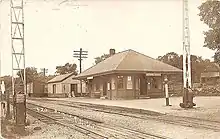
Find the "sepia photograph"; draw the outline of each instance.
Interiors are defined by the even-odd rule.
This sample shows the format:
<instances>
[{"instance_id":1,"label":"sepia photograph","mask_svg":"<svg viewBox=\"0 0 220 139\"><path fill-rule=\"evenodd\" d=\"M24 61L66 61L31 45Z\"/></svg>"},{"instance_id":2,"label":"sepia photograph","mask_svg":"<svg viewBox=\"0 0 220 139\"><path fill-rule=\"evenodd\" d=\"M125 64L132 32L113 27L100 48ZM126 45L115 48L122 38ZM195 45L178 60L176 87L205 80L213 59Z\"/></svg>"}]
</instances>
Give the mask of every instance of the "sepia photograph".
<instances>
[{"instance_id":1,"label":"sepia photograph","mask_svg":"<svg viewBox=\"0 0 220 139\"><path fill-rule=\"evenodd\" d=\"M220 0L214 0L0 0L0 97L1 101L0 116L0 139L220 139Z\"/></svg>"}]
</instances>

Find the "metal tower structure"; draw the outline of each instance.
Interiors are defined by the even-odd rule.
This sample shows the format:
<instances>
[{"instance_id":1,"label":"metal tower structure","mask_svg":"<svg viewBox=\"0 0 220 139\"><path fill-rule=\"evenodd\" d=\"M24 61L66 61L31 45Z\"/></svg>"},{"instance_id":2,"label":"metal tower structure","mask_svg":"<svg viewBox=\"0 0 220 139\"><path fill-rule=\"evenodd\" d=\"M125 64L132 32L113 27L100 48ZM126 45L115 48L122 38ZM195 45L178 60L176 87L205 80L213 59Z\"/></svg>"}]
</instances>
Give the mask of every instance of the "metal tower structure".
<instances>
[{"instance_id":1,"label":"metal tower structure","mask_svg":"<svg viewBox=\"0 0 220 139\"><path fill-rule=\"evenodd\" d=\"M183 0L183 103L180 103L180 106L183 108L190 108L196 105L193 102L192 82L191 75L191 63L190 46L190 37L189 20L189 15L188 0Z\"/></svg>"},{"instance_id":2,"label":"metal tower structure","mask_svg":"<svg viewBox=\"0 0 220 139\"><path fill-rule=\"evenodd\" d=\"M25 67L25 58L24 39L24 17L23 0L10 0L10 5L11 23L11 40L12 66L12 91L14 96L17 92L18 91L22 91L26 96L26 86ZM18 87L22 90L16 90L15 92L15 84L17 84L16 80L17 78L17 76L18 72L21 79L18 83Z\"/></svg>"},{"instance_id":3,"label":"metal tower structure","mask_svg":"<svg viewBox=\"0 0 220 139\"><path fill-rule=\"evenodd\" d=\"M186 88L187 89L192 87L191 84L191 65L190 61L191 63L190 56L191 58L190 53L190 40L189 19L189 13L188 4L188 0L183 0L183 76L184 88Z\"/></svg>"}]
</instances>

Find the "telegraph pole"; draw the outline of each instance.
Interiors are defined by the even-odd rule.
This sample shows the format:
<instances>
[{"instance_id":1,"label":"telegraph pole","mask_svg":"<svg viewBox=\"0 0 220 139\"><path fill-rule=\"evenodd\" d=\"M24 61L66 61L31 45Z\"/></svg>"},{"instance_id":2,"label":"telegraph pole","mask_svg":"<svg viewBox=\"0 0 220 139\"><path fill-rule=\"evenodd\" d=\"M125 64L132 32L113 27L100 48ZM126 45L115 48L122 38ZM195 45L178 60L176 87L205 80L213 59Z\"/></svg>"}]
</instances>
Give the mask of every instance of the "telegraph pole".
<instances>
[{"instance_id":1,"label":"telegraph pole","mask_svg":"<svg viewBox=\"0 0 220 139\"><path fill-rule=\"evenodd\" d=\"M44 80L44 88L43 93L45 93L45 77L47 72L48 74L48 69L44 68L41 69L41 70L43 74Z\"/></svg>"},{"instance_id":2,"label":"telegraph pole","mask_svg":"<svg viewBox=\"0 0 220 139\"><path fill-rule=\"evenodd\" d=\"M180 106L183 108L189 108L195 106L195 104L193 102L192 88L191 73L191 63L190 46L190 37L189 20L189 15L188 0L183 0L183 103L180 103Z\"/></svg>"},{"instance_id":3,"label":"telegraph pole","mask_svg":"<svg viewBox=\"0 0 220 139\"><path fill-rule=\"evenodd\" d=\"M43 74L44 78L46 75L47 72L48 74L48 69L44 68L41 69L41 70Z\"/></svg>"},{"instance_id":4,"label":"telegraph pole","mask_svg":"<svg viewBox=\"0 0 220 139\"><path fill-rule=\"evenodd\" d=\"M80 74L82 71L82 66L81 63L82 65L82 60L89 57L86 56L88 55L88 51L83 51L81 47L80 50L81 51L74 51L74 53L73 57L78 58L80 65ZM80 79L80 83L81 97L82 95L82 82Z\"/></svg>"}]
</instances>

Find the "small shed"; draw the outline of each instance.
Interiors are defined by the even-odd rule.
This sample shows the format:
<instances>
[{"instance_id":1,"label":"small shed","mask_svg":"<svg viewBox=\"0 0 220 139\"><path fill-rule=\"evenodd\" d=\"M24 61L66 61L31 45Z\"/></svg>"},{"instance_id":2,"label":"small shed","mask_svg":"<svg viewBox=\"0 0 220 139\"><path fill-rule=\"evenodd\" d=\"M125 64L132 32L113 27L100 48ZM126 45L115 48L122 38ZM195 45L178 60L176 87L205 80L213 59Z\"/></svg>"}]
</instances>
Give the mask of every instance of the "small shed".
<instances>
[{"instance_id":1,"label":"small shed","mask_svg":"<svg viewBox=\"0 0 220 139\"><path fill-rule=\"evenodd\" d=\"M220 68L218 64L216 63L212 63L208 65L208 67L207 65L205 69L201 74L201 78L200 80L202 84L213 85L215 85L216 84L218 79L220 79Z\"/></svg>"},{"instance_id":2,"label":"small shed","mask_svg":"<svg viewBox=\"0 0 220 139\"><path fill-rule=\"evenodd\" d=\"M27 83L27 93L29 97L47 97L47 92L45 92L45 83L40 81L33 81L35 82Z\"/></svg>"},{"instance_id":3,"label":"small shed","mask_svg":"<svg viewBox=\"0 0 220 139\"><path fill-rule=\"evenodd\" d=\"M80 80L72 79L75 76L74 73L67 73L69 74L60 75L55 77L47 82L48 84L48 97L64 97L75 96L79 96L80 93L81 95L81 85ZM82 93L86 92L85 91L85 84L86 83L82 82Z\"/></svg>"}]
</instances>

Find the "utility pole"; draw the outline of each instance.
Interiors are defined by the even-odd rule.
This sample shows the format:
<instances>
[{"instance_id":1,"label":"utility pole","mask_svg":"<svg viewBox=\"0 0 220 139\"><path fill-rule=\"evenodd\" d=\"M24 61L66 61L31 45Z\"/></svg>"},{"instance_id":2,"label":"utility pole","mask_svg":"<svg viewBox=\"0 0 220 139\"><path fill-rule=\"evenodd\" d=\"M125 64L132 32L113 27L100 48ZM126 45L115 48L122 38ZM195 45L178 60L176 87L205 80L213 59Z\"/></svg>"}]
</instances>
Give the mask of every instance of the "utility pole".
<instances>
[{"instance_id":1,"label":"utility pole","mask_svg":"<svg viewBox=\"0 0 220 139\"><path fill-rule=\"evenodd\" d=\"M14 110L13 108L14 113L14 117L16 121L16 129L18 133L23 133L25 129L26 115L26 83L25 62L25 58L24 37L24 9L23 0L10 0L10 7L11 27L11 44L12 64L12 89L14 104ZM17 73L19 73L21 78L20 79L18 86L19 86L19 90L14 90L18 88L15 85L17 84L16 80L18 79L17 77Z\"/></svg>"},{"instance_id":2,"label":"utility pole","mask_svg":"<svg viewBox=\"0 0 220 139\"><path fill-rule=\"evenodd\" d=\"M43 74L44 78L46 75L47 72L48 74L48 69L44 68L41 69L41 70Z\"/></svg>"},{"instance_id":3,"label":"utility pole","mask_svg":"<svg viewBox=\"0 0 220 139\"><path fill-rule=\"evenodd\" d=\"M183 0L183 103L180 103L180 106L183 108L189 108L194 106L195 104L193 102L193 95L191 89L192 89L191 76L191 63L190 46L190 37L189 20L189 15L188 0Z\"/></svg>"},{"instance_id":4,"label":"utility pole","mask_svg":"<svg viewBox=\"0 0 220 139\"><path fill-rule=\"evenodd\" d=\"M82 60L89 57L86 56L88 55L88 51L83 51L81 47L80 50L81 51L74 51L74 53L73 57L78 58L80 65L80 74L82 71L82 66L81 63L82 65ZM82 82L80 79L80 83L81 97L82 95Z\"/></svg>"},{"instance_id":5,"label":"utility pole","mask_svg":"<svg viewBox=\"0 0 220 139\"><path fill-rule=\"evenodd\" d=\"M48 69L44 68L41 69L41 70L43 74L44 80L44 86L43 84L44 88L43 93L45 93L45 81L46 83L45 78L47 72L48 74Z\"/></svg>"}]
</instances>

